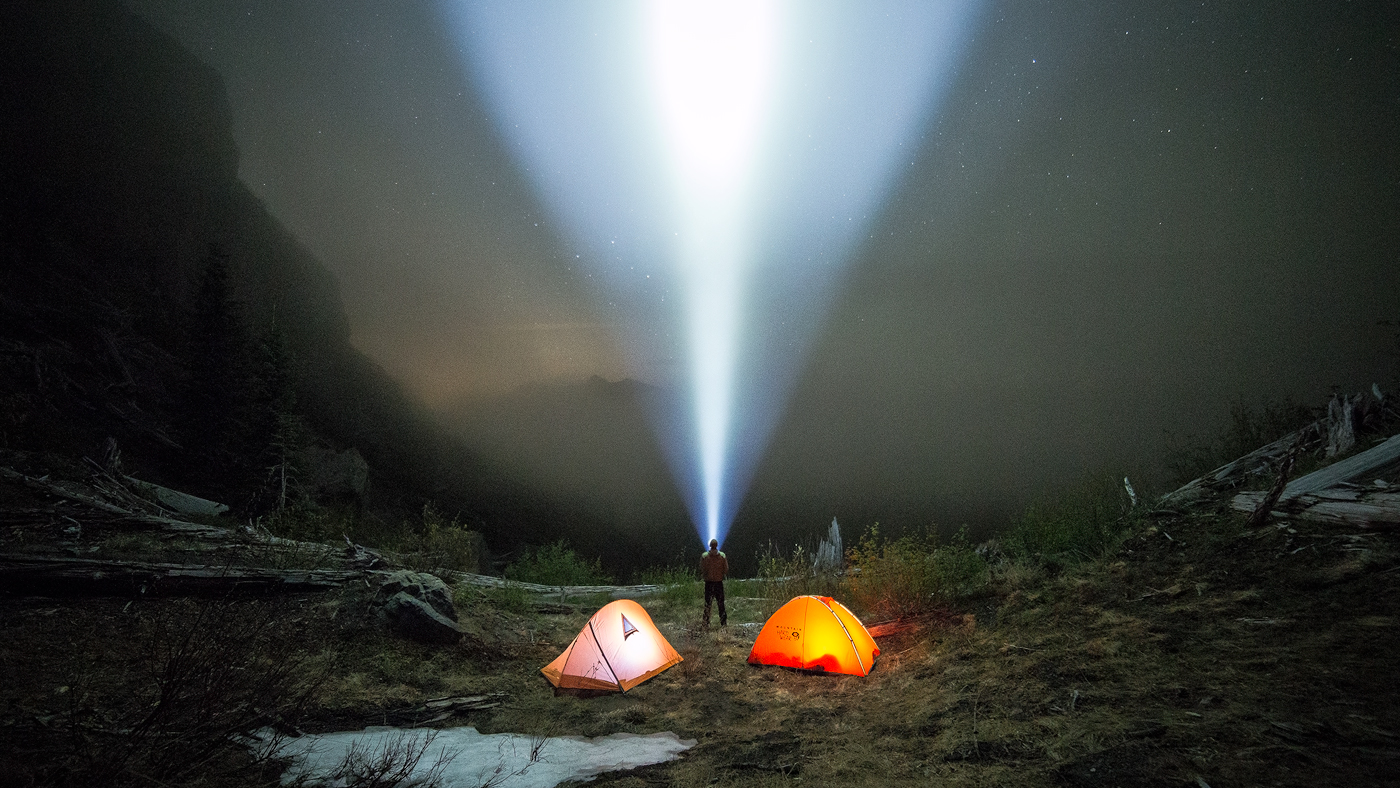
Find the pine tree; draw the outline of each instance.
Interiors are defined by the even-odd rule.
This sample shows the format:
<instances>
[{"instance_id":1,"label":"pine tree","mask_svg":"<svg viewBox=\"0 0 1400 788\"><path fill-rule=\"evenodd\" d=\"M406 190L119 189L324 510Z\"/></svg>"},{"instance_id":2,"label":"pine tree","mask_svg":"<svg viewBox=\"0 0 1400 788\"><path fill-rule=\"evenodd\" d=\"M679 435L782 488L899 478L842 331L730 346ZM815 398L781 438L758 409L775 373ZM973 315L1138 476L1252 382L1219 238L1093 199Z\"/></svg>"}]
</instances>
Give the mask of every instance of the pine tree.
<instances>
[{"instance_id":1,"label":"pine tree","mask_svg":"<svg viewBox=\"0 0 1400 788\"><path fill-rule=\"evenodd\" d=\"M250 442L258 457L255 468L259 476L253 508L266 512L282 512L289 508L306 502L300 458L309 440L304 421L298 412L293 375L294 356L275 317L257 347L254 375L255 383L249 416Z\"/></svg>"}]
</instances>

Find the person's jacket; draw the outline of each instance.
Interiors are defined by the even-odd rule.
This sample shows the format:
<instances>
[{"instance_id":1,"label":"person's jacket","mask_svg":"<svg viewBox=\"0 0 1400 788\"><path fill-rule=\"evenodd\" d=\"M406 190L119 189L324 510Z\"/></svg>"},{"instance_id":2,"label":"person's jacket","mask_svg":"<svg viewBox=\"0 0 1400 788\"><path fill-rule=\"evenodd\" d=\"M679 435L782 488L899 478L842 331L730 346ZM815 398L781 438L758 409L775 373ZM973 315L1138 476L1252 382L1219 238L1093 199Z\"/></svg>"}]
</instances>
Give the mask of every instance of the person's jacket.
<instances>
[{"instance_id":1,"label":"person's jacket","mask_svg":"<svg viewBox=\"0 0 1400 788\"><path fill-rule=\"evenodd\" d=\"M702 554L701 562L701 571L702 579L708 582L722 582L726 577L728 568L726 555L721 551L712 552L707 551Z\"/></svg>"}]
</instances>

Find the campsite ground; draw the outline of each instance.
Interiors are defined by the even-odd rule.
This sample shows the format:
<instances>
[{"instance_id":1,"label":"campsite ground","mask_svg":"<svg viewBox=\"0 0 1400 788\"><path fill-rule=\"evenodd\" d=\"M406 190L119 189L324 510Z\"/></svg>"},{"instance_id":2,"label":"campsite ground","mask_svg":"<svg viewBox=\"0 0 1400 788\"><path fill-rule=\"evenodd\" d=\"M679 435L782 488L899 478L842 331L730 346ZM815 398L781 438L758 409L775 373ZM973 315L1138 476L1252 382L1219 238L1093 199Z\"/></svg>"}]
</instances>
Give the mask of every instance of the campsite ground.
<instances>
[{"instance_id":1,"label":"campsite ground","mask_svg":"<svg viewBox=\"0 0 1400 788\"><path fill-rule=\"evenodd\" d=\"M612 733L670 731L699 742L679 761L601 776L593 785L1162 785L1388 785L1400 771L1400 683L1395 680L1400 632L1400 538L1395 534L1288 522L1249 531L1237 515L1213 512L1149 519L1108 556L1052 574L1014 564L1000 568L988 593L879 640L883 653L869 678L752 667L745 660L760 623L779 601L759 597L754 583L730 582L730 627L702 629L697 592L677 591L644 603L685 661L628 693L589 698L557 696L537 670L565 646L603 599L571 600L568 611L463 587L456 598L469 636L458 646L432 647L389 638L362 611L367 590L231 603L166 600L7 598L0 607L3 728L7 742L0 771L17 784L46 784L83 771L82 762L131 731L172 643L186 642L206 659L240 659L239 644L228 633L249 632L244 645L271 648L255 656L321 679L308 699L303 728L328 731L377 724L476 725L481 731L593 736ZM422 707L429 698L504 692L500 706L440 716Z\"/></svg>"},{"instance_id":2,"label":"campsite ground","mask_svg":"<svg viewBox=\"0 0 1400 788\"><path fill-rule=\"evenodd\" d=\"M1161 519L1127 540L1116 554L1056 576L1003 574L995 592L963 609L922 621L920 628L883 638L880 665L867 679L748 667L744 660L755 629L746 626L711 634L672 629L687 663L641 689L606 701L568 701L571 717L633 720L637 730L672 730L701 742L682 762L600 780L604 785L812 784L1091 785L1387 785L1400 773L1400 684L1395 681L1400 624L1393 601L1400 579L1395 537L1286 525L1246 531L1241 517L1210 515Z\"/></svg>"}]
</instances>

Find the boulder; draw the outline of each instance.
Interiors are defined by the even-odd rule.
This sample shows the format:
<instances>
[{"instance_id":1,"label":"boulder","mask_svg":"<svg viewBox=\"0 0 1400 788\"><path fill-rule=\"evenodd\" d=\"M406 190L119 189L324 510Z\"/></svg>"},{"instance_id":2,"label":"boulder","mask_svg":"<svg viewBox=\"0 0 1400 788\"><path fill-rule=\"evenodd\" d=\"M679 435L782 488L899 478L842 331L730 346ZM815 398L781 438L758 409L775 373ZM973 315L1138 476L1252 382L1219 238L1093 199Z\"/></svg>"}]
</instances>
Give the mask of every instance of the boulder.
<instances>
[{"instance_id":1,"label":"boulder","mask_svg":"<svg viewBox=\"0 0 1400 788\"><path fill-rule=\"evenodd\" d=\"M464 631L457 621L457 616L450 589L442 580L430 574L399 570L389 575L380 586L375 599L379 614L386 622L391 630L404 637L425 643L448 644L458 642Z\"/></svg>"},{"instance_id":2,"label":"boulder","mask_svg":"<svg viewBox=\"0 0 1400 788\"><path fill-rule=\"evenodd\" d=\"M383 601L399 593L405 593L426 603L442 616L455 621L457 616L451 590L441 579L431 574L402 570L389 574L381 584L377 596Z\"/></svg>"},{"instance_id":3,"label":"boulder","mask_svg":"<svg viewBox=\"0 0 1400 788\"><path fill-rule=\"evenodd\" d=\"M404 592L398 592L387 599L380 608L380 613L395 633L412 640L425 643L447 645L457 643L464 633L456 622L445 617L425 602Z\"/></svg>"}]
</instances>

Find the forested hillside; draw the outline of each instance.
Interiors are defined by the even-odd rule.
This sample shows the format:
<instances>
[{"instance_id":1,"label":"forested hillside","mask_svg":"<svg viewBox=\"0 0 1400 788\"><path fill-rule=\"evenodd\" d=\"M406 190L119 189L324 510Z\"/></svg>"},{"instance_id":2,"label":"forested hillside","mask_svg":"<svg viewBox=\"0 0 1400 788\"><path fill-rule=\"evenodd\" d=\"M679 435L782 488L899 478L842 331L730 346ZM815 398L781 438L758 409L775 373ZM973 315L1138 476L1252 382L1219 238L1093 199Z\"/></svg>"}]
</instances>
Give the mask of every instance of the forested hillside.
<instances>
[{"instance_id":1,"label":"forested hillside","mask_svg":"<svg viewBox=\"0 0 1400 788\"><path fill-rule=\"evenodd\" d=\"M503 477L443 436L398 384L353 347L333 275L274 219L238 178L238 157L224 85L212 69L116 2L9 4L0 14L0 47L6 52L0 80L0 276L0 448L122 463L124 472L219 500L251 519L287 502L288 489L312 506L337 506L366 522L396 525L431 501L505 550L526 541L547 542L583 516L560 510L538 491Z\"/></svg>"}]
</instances>

